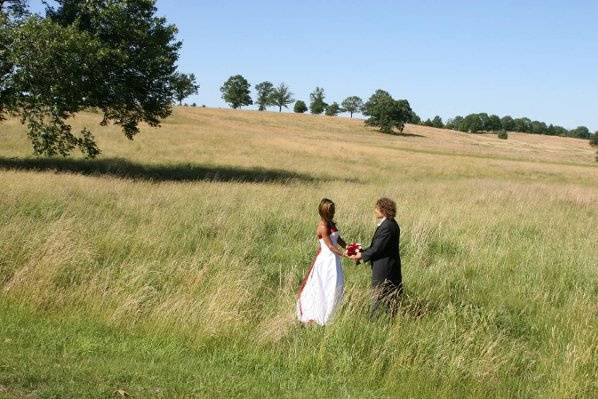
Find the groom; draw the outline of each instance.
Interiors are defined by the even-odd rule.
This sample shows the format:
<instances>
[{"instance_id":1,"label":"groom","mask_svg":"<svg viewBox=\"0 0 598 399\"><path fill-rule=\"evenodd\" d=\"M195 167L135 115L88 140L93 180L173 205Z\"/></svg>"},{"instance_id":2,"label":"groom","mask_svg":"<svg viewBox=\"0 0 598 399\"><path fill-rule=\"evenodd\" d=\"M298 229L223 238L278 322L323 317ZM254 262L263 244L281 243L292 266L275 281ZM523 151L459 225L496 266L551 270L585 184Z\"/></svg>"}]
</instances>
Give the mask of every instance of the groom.
<instances>
[{"instance_id":1,"label":"groom","mask_svg":"<svg viewBox=\"0 0 598 399\"><path fill-rule=\"evenodd\" d=\"M396 301L402 293L401 261L399 251L400 228L395 219L396 211L396 203L388 198L380 198L376 203L374 212L378 221L378 226L375 232L370 246L359 253L350 257L356 261L372 262L372 287L374 291L374 297L370 316L374 316L383 308L392 315L396 310Z\"/></svg>"}]
</instances>

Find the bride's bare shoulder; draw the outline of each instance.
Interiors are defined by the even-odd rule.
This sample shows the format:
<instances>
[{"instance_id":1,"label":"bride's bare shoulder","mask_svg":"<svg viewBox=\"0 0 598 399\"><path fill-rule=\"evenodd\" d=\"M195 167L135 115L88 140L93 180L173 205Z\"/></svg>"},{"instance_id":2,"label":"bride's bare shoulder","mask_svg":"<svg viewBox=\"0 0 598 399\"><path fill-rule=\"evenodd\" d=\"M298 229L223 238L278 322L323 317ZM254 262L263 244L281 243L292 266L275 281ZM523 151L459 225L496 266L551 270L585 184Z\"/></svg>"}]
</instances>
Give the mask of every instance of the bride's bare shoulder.
<instances>
[{"instance_id":1,"label":"bride's bare shoulder","mask_svg":"<svg viewBox=\"0 0 598 399\"><path fill-rule=\"evenodd\" d=\"M316 230L319 235L324 235L327 231L327 226L325 222L324 221L320 221L317 226Z\"/></svg>"}]
</instances>

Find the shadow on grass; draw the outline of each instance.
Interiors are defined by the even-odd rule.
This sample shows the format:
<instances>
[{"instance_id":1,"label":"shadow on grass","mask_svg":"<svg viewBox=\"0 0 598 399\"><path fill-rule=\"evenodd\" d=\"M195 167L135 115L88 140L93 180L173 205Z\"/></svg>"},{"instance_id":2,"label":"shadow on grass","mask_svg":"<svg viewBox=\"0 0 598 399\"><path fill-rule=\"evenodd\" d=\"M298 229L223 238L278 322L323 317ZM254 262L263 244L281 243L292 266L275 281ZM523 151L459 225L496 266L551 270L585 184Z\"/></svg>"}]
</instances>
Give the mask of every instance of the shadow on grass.
<instances>
[{"instance_id":1,"label":"shadow on grass","mask_svg":"<svg viewBox=\"0 0 598 399\"><path fill-rule=\"evenodd\" d=\"M401 137L411 137L424 138L425 136L419 134L411 133L393 133L393 135Z\"/></svg>"},{"instance_id":2,"label":"shadow on grass","mask_svg":"<svg viewBox=\"0 0 598 399\"><path fill-rule=\"evenodd\" d=\"M12 158L0 157L0 170L54 171L56 173L73 173L94 176L106 176L127 179L144 180L160 182L175 181L255 182L264 183L283 183L292 181L313 182L322 180L308 175L289 171L274 169L231 167L221 166L204 166L190 163L176 164L145 164L132 162L124 159L116 158L92 160L61 158Z\"/></svg>"}]
</instances>

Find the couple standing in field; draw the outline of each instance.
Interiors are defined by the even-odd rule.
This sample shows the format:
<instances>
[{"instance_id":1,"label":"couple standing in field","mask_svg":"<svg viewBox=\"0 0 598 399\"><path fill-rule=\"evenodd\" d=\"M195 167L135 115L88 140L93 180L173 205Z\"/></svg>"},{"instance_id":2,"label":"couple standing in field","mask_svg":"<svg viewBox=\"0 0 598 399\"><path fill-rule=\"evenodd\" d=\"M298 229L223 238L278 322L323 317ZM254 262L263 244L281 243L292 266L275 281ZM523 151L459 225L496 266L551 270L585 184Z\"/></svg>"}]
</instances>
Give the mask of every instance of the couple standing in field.
<instances>
[{"instance_id":1,"label":"couple standing in field","mask_svg":"<svg viewBox=\"0 0 598 399\"><path fill-rule=\"evenodd\" d=\"M399 251L400 228L395 219L396 211L396 203L388 198L381 198L376 202L374 213L378 221L370 246L363 249L355 244L348 245L341 237L334 221L335 205L331 200L323 198L318 209L321 220L317 228L319 247L317 255L303 280L298 294L297 307L297 315L301 323L325 325L341 303L344 287L344 277L341 261L342 257L350 258L358 264L362 261L371 264L372 276L373 301L370 311L370 317L382 311L387 311L392 315L396 309L396 302L402 291L401 261Z\"/></svg>"}]
</instances>

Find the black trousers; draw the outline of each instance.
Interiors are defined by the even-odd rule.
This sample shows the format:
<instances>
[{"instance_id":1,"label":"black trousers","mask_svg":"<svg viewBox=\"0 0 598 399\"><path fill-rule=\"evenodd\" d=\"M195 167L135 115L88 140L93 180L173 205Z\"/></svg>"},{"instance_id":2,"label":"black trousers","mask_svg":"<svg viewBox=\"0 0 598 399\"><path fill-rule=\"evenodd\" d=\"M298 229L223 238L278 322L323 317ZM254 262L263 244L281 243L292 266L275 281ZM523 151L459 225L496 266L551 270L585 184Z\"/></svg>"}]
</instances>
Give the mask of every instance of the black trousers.
<instances>
[{"instance_id":1,"label":"black trousers","mask_svg":"<svg viewBox=\"0 0 598 399\"><path fill-rule=\"evenodd\" d=\"M370 308L369 316L371 319L379 317L381 314L385 313L392 317L395 315L398 309L399 301L403 292L402 282L396 283L389 280L385 280L381 282L377 281L373 281L372 286L373 291L372 294L372 304Z\"/></svg>"}]
</instances>

